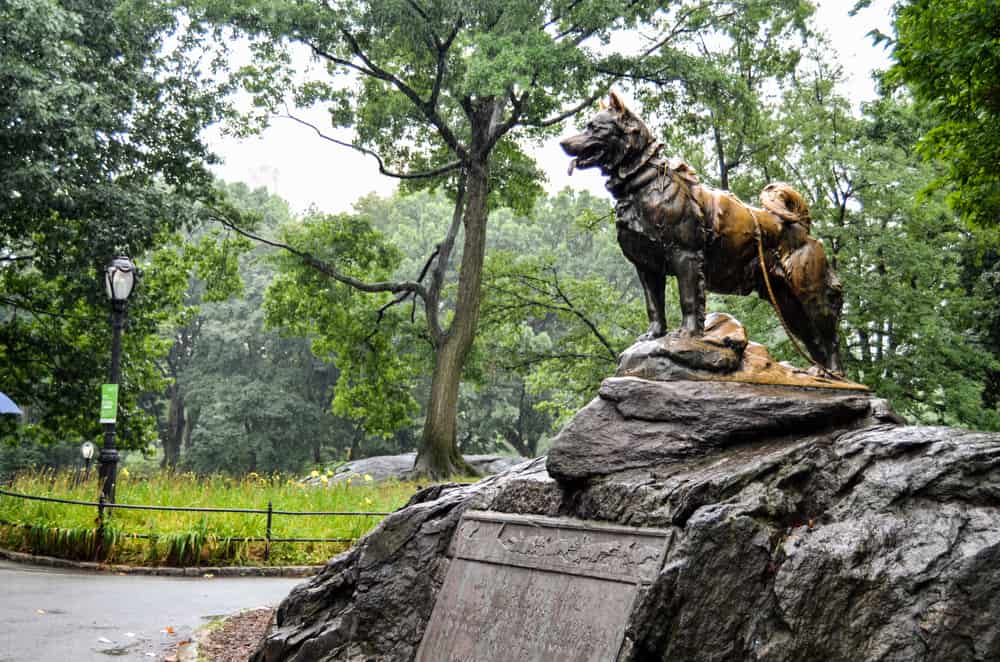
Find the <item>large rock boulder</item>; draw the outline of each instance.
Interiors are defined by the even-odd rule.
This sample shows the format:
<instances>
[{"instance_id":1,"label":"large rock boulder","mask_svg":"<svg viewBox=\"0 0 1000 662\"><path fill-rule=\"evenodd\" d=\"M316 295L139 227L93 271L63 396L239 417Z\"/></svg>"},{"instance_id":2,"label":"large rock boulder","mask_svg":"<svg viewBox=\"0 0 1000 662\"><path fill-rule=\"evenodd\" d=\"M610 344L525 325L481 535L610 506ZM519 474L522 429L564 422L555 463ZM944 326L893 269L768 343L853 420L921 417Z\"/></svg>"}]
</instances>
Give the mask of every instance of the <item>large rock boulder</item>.
<instances>
[{"instance_id":1,"label":"large rock boulder","mask_svg":"<svg viewBox=\"0 0 1000 662\"><path fill-rule=\"evenodd\" d=\"M542 458L471 485L429 487L313 578L295 588L277 611L277 626L253 657L256 661L413 660L450 562L449 543L464 510L471 509L585 519L669 530L671 538L662 568L628 615L621 660L789 661L987 661L1000 657L1000 435L943 428L901 426L883 403L866 396L772 389L754 394L736 385L637 384L628 379L607 381L600 394L556 439L548 471ZM767 415L755 404L767 401Z\"/></svg>"}]
</instances>

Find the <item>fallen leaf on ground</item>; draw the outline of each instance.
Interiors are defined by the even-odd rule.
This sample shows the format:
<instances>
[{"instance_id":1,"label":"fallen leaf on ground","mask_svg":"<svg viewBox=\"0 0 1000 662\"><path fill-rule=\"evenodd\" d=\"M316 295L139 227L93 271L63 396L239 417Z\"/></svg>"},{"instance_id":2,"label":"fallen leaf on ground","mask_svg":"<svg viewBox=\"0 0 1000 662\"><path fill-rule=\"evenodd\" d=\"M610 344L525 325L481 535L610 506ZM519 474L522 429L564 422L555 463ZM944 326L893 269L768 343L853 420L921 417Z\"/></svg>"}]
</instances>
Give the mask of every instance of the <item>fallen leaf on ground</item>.
<instances>
[{"instance_id":1,"label":"fallen leaf on ground","mask_svg":"<svg viewBox=\"0 0 1000 662\"><path fill-rule=\"evenodd\" d=\"M170 635L174 635L175 631L173 627L172 626L168 626L163 630L161 630L161 633Z\"/></svg>"},{"instance_id":2,"label":"fallen leaf on ground","mask_svg":"<svg viewBox=\"0 0 1000 662\"><path fill-rule=\"evenodd\" d=\"M42 609L36 609L36 613L40 615L42 615L46 614L46 611Z\"/></svg>"}]
</instances>

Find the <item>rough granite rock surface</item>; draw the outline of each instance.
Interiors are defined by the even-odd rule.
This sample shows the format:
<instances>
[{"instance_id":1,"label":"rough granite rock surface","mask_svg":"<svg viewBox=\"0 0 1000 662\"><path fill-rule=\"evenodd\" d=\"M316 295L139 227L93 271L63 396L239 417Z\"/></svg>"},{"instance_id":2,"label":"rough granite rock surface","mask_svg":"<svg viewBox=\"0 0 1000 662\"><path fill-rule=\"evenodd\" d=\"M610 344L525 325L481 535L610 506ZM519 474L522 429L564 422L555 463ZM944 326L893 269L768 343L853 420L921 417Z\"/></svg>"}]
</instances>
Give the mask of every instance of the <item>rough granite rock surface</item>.
<instances>
[{"instance_id":1,"label":"rough granite rock surface","mask_svg":"<svg viewBox=\"0 0 1000 662\"><path fill-rule=\"evenodd\" d=\"M652 449L652 428L637 436L628 424L661 425L662 442L683 450L669 453L640 452L641 460L557 482L541 458L469 486L436 486L422 492L353 548L332 560L322 572L294 589L277 611L277 625L252 658L257 661L409 661L414 657L448 567L447 546L462 513L468 508L578 518L668 529L672 535L663 569L630 614L620 661L917 662L1000 660L1000 435L945 428L899 426L877 399L858 404L849 393L836 405L807 396L792 404L790 395L775 396L770 422L710 389L664 404L640 386L606 382L601 397L576 417L606 416L624 437L617 452L628 455L628 443L645 442ZM683 400L690 411L714 419L689 418L682 427L676 405ZM615 440L615 429L595 427L606 442Z\"/></svg>"},{"instance_id":2,"label":"rough granite rock surface","mask_svg":"<svg viewBox=\"0 0 1000 662\"><path fill-rule=\"evenodd\" d=\"M596 398L579 412L556 437L549 452L548 470L554 477L564 480L575 480L653 464L689 459L712 453L719 448L744 440L810 433L819 430L870 423L873 398L867 393L750 384L691 381L662 382L627 377L605 379Z\"/></svg>"}]
</instances>

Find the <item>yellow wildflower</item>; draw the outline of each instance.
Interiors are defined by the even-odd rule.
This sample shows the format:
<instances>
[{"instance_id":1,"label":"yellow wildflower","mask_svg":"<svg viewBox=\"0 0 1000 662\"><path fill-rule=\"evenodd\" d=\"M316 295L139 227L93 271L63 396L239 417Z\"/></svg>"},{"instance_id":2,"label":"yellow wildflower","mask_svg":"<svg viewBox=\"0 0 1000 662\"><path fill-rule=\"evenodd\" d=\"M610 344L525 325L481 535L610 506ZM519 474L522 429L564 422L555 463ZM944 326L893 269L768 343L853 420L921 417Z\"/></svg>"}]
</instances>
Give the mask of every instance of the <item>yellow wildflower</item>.
<instances>
[{"instance_id":1,"label":"yellow wildflower","mask_svg":"<svg viewBox=\"0 0 1000 662\"><path fill-rule=\"evenodd\" d=\"M371 506L373 503L371 499L366 497L364 500L364 502L366 506Z\"/></svg>"},{"instance_id":2,"label":"yellow wildflower","mask_svg":"<svg viewBox=\"0 0 1000 662\"><path fill-rule=\"evenodd\" d=\"M365 473L363 477L366 482L369 482L373 481L373 477L369 474Z\"/></svg>"},{"instance_id":3,"label":"yellow wildflower","mask_svg":"<svg viewBox=\"0 0 1000 662\"><path fill-rule=\"evenodd\" d=\"M122 469L120 473L121 477L125 477L126 479L129 475L129 472L127 468L122 468Z\"/></svg>"},{"instance_id":4,"label":"yellow wildflower","mask_svg":"<svg viewBox=\"0 0 1000 662\"><path fill-rule=\"evenodd\" d=\"M320 481L324 484L326 484L329 482L329 478L325 475L324 475L320 477Z\"/></svg>"},{"instance_id":5,"label":"yellow wildflower","mask_svg":"<svg viewBox=\"0 0 1000 662\"><path fill-rule=\"evenodd\" d=\"M333 470L328 468L325 473L326 473L327 476L332 476L334 472L333 471Z\"/></svg>"},{"instance_id":6,"label":"yellow wildflower","mask_svg":"<svg viewBox=\"0 0 1000 662\"><path fill-rule=\"evenodd\" d=\"M310 476L316 478L314 477L318 477L320 475L318 470L313 470L310 472Z\"/></svg>"}]
</instances>

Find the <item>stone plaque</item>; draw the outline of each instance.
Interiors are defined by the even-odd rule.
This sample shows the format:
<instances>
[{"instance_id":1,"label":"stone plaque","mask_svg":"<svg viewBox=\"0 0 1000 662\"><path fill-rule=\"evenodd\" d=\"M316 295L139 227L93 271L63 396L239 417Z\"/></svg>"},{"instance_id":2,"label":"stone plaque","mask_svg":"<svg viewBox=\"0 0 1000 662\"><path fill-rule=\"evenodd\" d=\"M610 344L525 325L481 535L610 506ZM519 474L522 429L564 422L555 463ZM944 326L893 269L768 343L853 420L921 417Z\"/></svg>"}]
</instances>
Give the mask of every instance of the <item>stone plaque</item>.
<instances>
[{"instance_id":1,"label":"stone plaque","mask_svg":"<svg viewBox=\"0 0 1000 662\"><path fill-rule=\"evenodd\" d=\"M669 531L641 529L567 519L470 511L465 513L452 541L452 560L416 657L419 662L610 662L616 659L623 640L625 627L640 585L653 582L664 560Z\"/></svg>"}]
</instances>

